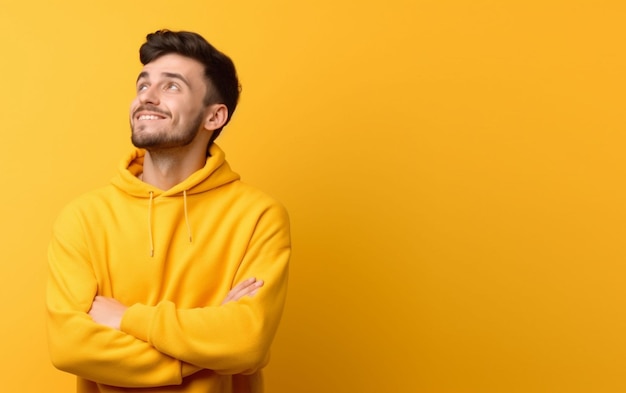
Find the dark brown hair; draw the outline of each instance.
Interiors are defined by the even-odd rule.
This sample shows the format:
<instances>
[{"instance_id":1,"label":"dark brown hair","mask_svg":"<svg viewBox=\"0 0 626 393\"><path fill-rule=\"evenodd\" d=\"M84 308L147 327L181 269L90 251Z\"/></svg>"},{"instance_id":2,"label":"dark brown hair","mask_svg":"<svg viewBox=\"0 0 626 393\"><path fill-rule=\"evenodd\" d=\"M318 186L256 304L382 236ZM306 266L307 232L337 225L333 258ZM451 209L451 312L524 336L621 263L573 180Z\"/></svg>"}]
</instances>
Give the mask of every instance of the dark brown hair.
<instances>
[{"instance_id":1,"label":"dark brown hair","mask_svg":"<svg viewBox=\"0 0 626 393\"><path fill-rule=\"evenodd\" d=\"M226 55L218 50L200 35L194 32L182 31L175 32L163 29L146 35L146 41L140 48L140 60L143 66L166 54L177 54L197 60L204 65L205 75L209 82L207 95L205 99L205 105L222 103L228 108L228 117L224 126L229 122L236 108L241 90L236 71L233 61ZM222 128L214 132L212 140L216 139Z\"/></svg>"}]
</instances>

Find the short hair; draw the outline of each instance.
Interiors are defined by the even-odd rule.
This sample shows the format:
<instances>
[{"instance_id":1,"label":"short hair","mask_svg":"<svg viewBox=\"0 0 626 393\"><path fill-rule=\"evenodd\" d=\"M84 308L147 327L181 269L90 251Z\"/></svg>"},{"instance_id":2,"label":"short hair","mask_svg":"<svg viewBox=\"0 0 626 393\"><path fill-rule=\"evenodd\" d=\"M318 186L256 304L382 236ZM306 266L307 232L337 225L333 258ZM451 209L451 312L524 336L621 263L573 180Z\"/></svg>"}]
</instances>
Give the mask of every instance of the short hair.
<instances>
[{"instance_id":1,"label":"short hair","mask_svg":"<svg viewBox=\"0 0 626 393\"><path fill-rule=\"evenodd\" d=\"M172 31L165 29L146 35L146 41L140 48L140 61L144 66L162 56L174 53L197 60L204 66L205 75L209 82L208 91L204 101L206 105L218 103L222 103L227 107L228 116L224 126L230 121L238 103L241 88L233 61L226 55L218 50L199 34L186 31ZM212 141L218 136L222 129L220 128L213 133Z\"/></svg>"}]
</instances>

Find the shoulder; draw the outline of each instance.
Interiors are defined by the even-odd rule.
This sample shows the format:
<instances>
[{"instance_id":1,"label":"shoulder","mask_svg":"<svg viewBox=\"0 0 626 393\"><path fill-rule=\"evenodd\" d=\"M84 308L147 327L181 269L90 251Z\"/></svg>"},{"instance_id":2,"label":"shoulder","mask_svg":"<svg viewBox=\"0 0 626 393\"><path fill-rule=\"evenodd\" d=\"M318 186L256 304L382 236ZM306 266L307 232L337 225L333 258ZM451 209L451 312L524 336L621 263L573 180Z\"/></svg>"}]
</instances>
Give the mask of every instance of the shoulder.
<instances>
[{"instance_id":1,"label":"shoulder","mask_svg":"<svg viewBox=\"0 0 626 393\"><path fill-rule=\"evenodd\" d=\"M77 210L88 208L91 206L100 204L104 203L112 197L116 192L116 188L110 185L106 185L84 193L76 197L67 204L64 208L70 210L75 209L79 209Z\"/></svg>"},{"instance_id":2,"label":"shoulder","mask_svg":"<svg viewBox=\"0 0 626 393\"><path fill-rule=\"evenodd\" d=\"M102 207L108 205L115 191L114 187L107 185L84 193L76 197L64 206L59 213L57 217L55 226L61 225L70 221L78 221L85 217L102 211Z\"/></svg>"},{"instance_id":3,"label":"shoulder","mask_svg":"<svg viewBox=\"0 0 626 393\"><path fill-rule=\"evenodd\" d=\"M268 219L280 222L286 223L290 220L285 205L275 197L253 185L237 180L221 188L223 193L215 202L220 206L220 210L228 211L228 215L243 217L247 220L257 220Z\"/></svg>"},{"instance_id":4,"label":"shoulder","mask_svg":"<svg viewBox=\"0 0 626 393\"><path fill-rule=\"evenodd\" d=\"M279 209L285 209L284 205L278 199L266 192L254 186L239 180L232 183L233 192L237 194L242 201L262 208L267 208L271 207Z\"/></svg>"}]
</instances>

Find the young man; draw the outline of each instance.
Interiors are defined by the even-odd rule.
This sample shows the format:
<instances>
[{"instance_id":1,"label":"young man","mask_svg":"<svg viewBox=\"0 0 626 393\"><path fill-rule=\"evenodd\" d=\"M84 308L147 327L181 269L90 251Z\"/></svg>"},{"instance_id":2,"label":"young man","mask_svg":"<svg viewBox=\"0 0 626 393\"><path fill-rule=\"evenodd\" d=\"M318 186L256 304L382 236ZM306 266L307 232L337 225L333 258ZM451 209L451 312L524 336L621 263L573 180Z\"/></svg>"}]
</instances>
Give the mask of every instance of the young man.
<instances>
[{"instance_id":1,"label":"young man","mask_svg":"<svg viewBox=\"0 0 626 393\"><path fill-rule=\"evenodd\" d=\"M121 164L110 185L80 197L64 209L55 224L49 252L50 274L47 297L50 352L54 366L77 376L77 392L262 392L261 369L267 364L269 348L278 326L286 295L290 242L288 218L282 206L261 192L241 182L225 160L224 154L213 141L232 116L239 97L239 84L232 61L195 33L162 30L149 35L139 51L143 68L137 80L137 95L130 107L132 141L136 148Z\"/></svg>"}]
</instances>

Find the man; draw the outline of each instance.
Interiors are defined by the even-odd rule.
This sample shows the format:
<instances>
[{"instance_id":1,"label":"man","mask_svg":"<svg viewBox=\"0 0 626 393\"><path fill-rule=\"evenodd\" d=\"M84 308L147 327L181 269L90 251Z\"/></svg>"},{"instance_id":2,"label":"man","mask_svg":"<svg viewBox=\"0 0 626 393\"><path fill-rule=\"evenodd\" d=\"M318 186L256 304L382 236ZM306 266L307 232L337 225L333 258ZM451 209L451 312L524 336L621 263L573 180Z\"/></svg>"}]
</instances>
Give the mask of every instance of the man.
<instances>
[{"instance_id":1,"label":"man","mask_svg":"<svg viewBox=\"0 0 626 393\"><path fill-rule=\"evenodd\" d=\"M232 117L239 97L239 84L233 62L196 33L161 30L149 35L139 51L143 68L137 80L137 95L130 107L132 141L136 148L122 163L110 185L80 197L64 209L55 224L49 251L50 274L47 297L50 352L54 366L77 376L77 392L262 392L261 369L267 364L270 345L278 326L285 300L290 242L288 218L282 206L261 192L241 182L225 160L223 152L213 141Z\"/></svg>"}]
</instances>

